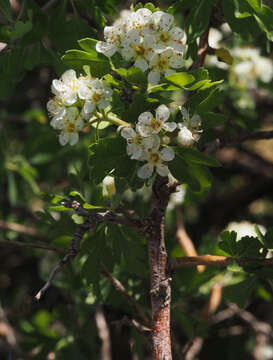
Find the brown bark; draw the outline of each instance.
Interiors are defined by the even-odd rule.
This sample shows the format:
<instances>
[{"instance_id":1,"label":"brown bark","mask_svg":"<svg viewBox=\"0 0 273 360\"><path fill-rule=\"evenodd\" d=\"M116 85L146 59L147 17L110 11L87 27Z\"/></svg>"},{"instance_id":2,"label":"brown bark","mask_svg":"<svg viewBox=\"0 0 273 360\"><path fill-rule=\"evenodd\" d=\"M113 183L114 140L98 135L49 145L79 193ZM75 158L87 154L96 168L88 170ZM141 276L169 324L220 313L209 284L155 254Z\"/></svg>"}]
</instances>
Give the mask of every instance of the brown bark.
<instances>
[{"instance_id":1,"label":"brown bark","mask_svg":"<svg viewBox=\"0 0 273 360\"><path fill-rule=\"evenodd\" d=\"M176 185L168 186L168 178L158 176L153 186L152 207L150 217L147 223L147 226L144 232L147 239L150 269L151 294L152 316L152 332L151 337L153 360L172 360L170 332L170 311L171 291L170 282L171 280L168 269L168 259L166 250L164 237L165 219L165 212L169 199L170 193L175 190Z\"/></svg>"}]
</instances>

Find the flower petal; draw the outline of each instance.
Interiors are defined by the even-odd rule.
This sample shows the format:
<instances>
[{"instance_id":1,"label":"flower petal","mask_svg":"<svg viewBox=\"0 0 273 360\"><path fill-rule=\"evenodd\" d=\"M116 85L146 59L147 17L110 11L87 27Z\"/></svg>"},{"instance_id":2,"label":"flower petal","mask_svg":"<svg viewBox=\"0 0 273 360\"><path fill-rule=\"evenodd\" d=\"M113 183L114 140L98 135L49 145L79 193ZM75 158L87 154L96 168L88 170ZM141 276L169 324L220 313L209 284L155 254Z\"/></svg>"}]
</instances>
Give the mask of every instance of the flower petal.
<instances>
[{"instance_id":1,"label":"flower petal","mask_svg":"<svg viewBox=\"0 0 273 360\"><path fill-rule=\"evenodd\" d=\"M66 145L68 143L70 136L70 134L65 132L61 132L59 135L59 141L62 146Z\"/></svg>"},{"instance_id":2,"label":"flower petal","mask_svg":"<svg viewBox=\"0 0 273 360\"><path fill-rule=\"evenodd\" d=\"M148 77L148 82L153 85L155 85L159 83L160 79L160 74L159 70L155 69L153 69L153 70L149 72Z\"/></svg>"},{"instance_id":3,"label":"flower petal","mask_svg":"<svg viewBox=\"0 0 273 360\"><path fill-rule=\"evenodd\" d=\"M184 36L184 32L181 28L177 27L173 27L169 32L170 35L173 40L182 40Z\"/></svg>"},{"instance_id":4,"label":"flower petal","mask_svg":"<svg viewBox=\"0 0 273 360\"><path fill-rule=\"evenodd\" d=\"M179 52L180 53L177 53L173 54L173 55L169 60L169 66L176 69L179 68L183 67L184 63L183 54Z\"/></svg>"},{"instance_id":5,"label":"flower petal","mask_svg":"<svg viewBox=\"0 0 273 360\"><path fill-rule=\"evenodd\" d=\"M148 69L148 64L146 60L140 57L138 57L135 62L134 65L134 67L139 68L144 72Z\"/></svg>"},{"instance_id":6,"label":"flower petal","mask_svg":"<svg viewBox=\"0 0 273 360\"><path fill-rule=\"evenodd\" d=\"M106 56L109 57L113 56L117 50L118 50L116 46L111 44L105 43L107 42L98 41L96 45L96 48L97 52L102 53Z\"/></svg>"},{"instance_id":7,"label":"flower petal","mask_svg":"<svg viewBox=\"0 0 273 360\"><path fill-rule=\"evenodd\" d=\"M191 131L185 126L183 126L179 132L177 138L178 143L183 146L191 146L194 144L195 140L193 136Z\"/></svg>"},{"instance_id":8,"label":"flower petal","mask_svg":"<svg viewBox=\"0 0 273 360\"><path fill-rule=\"evenodd\" d=\"M58 96L60 96L60 93L64 92L66 90L66 86L64 84L61 80L54 79L52 82L51 89L52 93Z\"/></svg>"},{"instance_id":9,"label":"flower petal","mask_svg":"<svg viewBox=\"0 0 273 360\"><path fill-rule=\"evenodd\" d=\"M138 169L137 173L138 177L140 177L142 179L146 179L152 176L154 168L154 166L152 164L148 163L142 166L142 167Z\"/></svg>"},{"instance_id":10,"label":"flower petal","mask_svg":"<svg viewBox=\"0 0 273 360\"><path fill-rule=\"evenodd\" d=\"M126 139L131 139L136 137L136 133L133 128L127 127L123 127L125 128L122 128L121 132L121 136Z\"/></svg>"},{"instance_id":11,"label":"flower petal","mask_svg":"<svg viewBox=\"0 0 273 360\"><path fill-rule=\"evenodd\" d=\"M173 122L165 122L162 126L162 127L165 131L172 132L177 128L177 123Z\"/></svg>"},{"instance_id":12,"label":"flower petal","mask_svg":"<svg viewBox=\"0 0 273 360\"><path fill-rule=\"evenodd\" d=\"M163 161L170 161L174 159L175 155L175 154L172 148L166 147L167 148L163 148L160 153L161 157Z\"/></svg>"},{"instance_id":13,"label":"flower petal","mask_svg":"<svg viewBox=\"0 0 273 360\"><path fill-rule=\"evenodd\" d=\"M161 122L165 122L169 117L170 116L170 112L167 106L163 104L164 105L160 105L156 110L156 119Z\"/></svg>"},{"instance_id":14,"label":"flower petal","mask_svg":"<svg viewBox=\"0 0 273 360\"><path fill-rule=\"evenodd\" d=\"M91 101L86 101L83 107L82 114L82 115L84 118L88 118L91 114L94 111L95 107L94 103L90 102Z\"/></svg>"},{"instance_id":15,"label":"flower petal","mask_svg":"<svg viewBox=\"0 0 273 360\"><path fill-rule=\"evenodd\" d=\"M61 78L63 82L67 85L71 85L70 84L74 79L74 81L77 80L76 72L72 69L66 71L62 74Z\"/></svg>"},{"instance_id":16,"label":"flower petal","mask_svg":"<svg viewBox=\"0 0 273 360\"><path fill-rule=\"evenodd\" d=\"M85 124L81 117L78 117L77 121L76 119L75 127L78 131L81 130L83 129L81 128L83 128Z\"/></svg>"},{"instance_id":17,"label":"flower petal","mask_svg":"<svg viewBox=\"0 0 273 360\"><path fill-rule=\"evenodd\" d=\"M65 119L72 122L73 121L76 119L79 113L78 109L75 107L71 107L69 108L68 108L66 113L66 117Z\"/></svg>"},{"instance_id":18,"label":"flower petal","mask_svg":"<svg viewBox=\"0 0 273 360\"><path fill-rule=\"evenodd\" d=\"M168 166L167 166L163 164L159 164L157 165L156 166L156 170L159 175L163 177L164 177L168 176L169 172Z\"/></svg>"},{"instance_id":19,"label":"flower petal","mask_svg":"<svg viewBox=\"0 0 273 360\"><path fill-rule=\"evenodd\" d=\"M142 125L150 125L151 122L153 118L153 114L150 112L146 111L146 112L141 113L138 118L138 123Z\"/></svg>"},{"instance_id":20,"label":"flower petal","mask_svg":"<svg viewBox=\"0 0 273 360\"><path fill-rule=\"evenodd\" d=\"M76 144L78 142L79 138L79 135L76 131L75 133L71 133L70 135L69 144L72 146Z\"/></svg>"},{"instance_id":21,"label":"flower petal","mask_svg":"<svg viewBox=\"0 0 273 360\"><path fill-rule=\"evenodd\" d=\"M132 143L127 145L127 153L130 157L132 159L139 160L142 155L143 150L142 152L141 146L140 146L136 144Z\"/></svg>"},{"instance_id":22,"label":"flower petal","mask_svg":"<svg viewBox=\"0 0 273 360\"><path fill-rule=\"evenodd\" d=\"M157 11L152 14L152 17L154 21L154 22L159 28L162 31L168 31L174 20L174 19L173 15L161 11Z\"/></svg>"}]
</instances>

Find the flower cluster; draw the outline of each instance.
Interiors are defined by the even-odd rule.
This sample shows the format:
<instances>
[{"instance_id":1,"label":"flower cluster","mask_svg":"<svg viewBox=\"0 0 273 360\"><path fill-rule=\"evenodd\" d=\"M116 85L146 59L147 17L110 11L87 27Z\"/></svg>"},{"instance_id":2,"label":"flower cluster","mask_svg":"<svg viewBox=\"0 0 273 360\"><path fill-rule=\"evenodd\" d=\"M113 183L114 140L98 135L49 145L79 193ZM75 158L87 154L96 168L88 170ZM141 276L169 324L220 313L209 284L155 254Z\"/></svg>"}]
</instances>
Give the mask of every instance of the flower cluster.
<instances>
[{"instance_id":1,"label":"flower cluster","mask_svg":"<svg viewBox=\"0 0 273 360\"><path fill-rule=\"evenodd\" d=\"M201 124L201 119L199 115L195 114L194 114L191 118L189 113L185 108L180 106L180 110L182 114L182 118L183 120L182 122L177 124L178 128L180 129L177 138L178 145L179 144L183 146L191 146L196 142L199 140L201 132L200 128Z\"/></svg>"},{"instance_id":2,"label":"flower cluster","mask_svg":"<svg viewBox=\"0 0 273 360\"><path fill-rule=\"evenodd\" d=\"M168 176L169 170L165 162L173 160L175 155L173 149L164 144L164 136L165 132L172 132L176 129L177 125L175 122L169 122L170 112L167 106L161 105L156 109L155 116L149 111L140 114L135 129L128 127L123 128L120 135L127 140L127 153L131 159L147 162L139 168L137 173L140 178L143 179L149 178L153 173L155 168L157 173L162 176Z\"/></svg>"},{"instance_id":3,"label":"flower cluster","mask_svg":"<svg viewBox=\"0 0 273 360\"><path fill-rule=\"evenodd\" d=\"M80 76L78 79L74 70L67 70L61 77L60 79L54 79L52 83L51 90L55 97L48 101L47 105L47 109L52 117L50 124L54 128L61 131L59 138L60 145L65 145L68 143L71 145L75 145L78 141L79 137L78 133L85 125L85 120L88 120L92 115L96 108L103 109L107 107L110 103L112 92L111 88L108 87L103 80Z\"/></svg>"},{"instance_id":4,"label":"flower cluster","mask_svg":"<svg viewBox=\"0 0 273 360\"><path fill-rule=\"evenodd\" d=\"M273 64L272 60L261 56L259 50L255 48L236 48L231 50L231 54L235 57L241 61L235 64L233 68L233 74L236 78L236 83L242 88L256 88L257 84L257 79L265 83L269 83L273 77Z\"/></svg>"},{"instance_id":5,"label":"flower cluster","mask_svg":"<svg viewBox=\"0 0 273 360\"><path fill-rule=\"evenodd\" d=\"M104 35L105 41L99 41L96 46L96 50L106 56L111 57L118 51L126 61L134 62L134 66L141 69L144 72L149 69L148 78L149 83L153 84L157 84L160 80L161 75L169 75L175 72L175 69L181 68L184 62L183 58L186 48L183 40L184 36L184 32L181 28L174 26L174 19L173 15L161 11L157 11L153 13L147 8L142 8L134 12L124 11L119 19L111 26L104 27Z\"/></svg>"}]
</instances>

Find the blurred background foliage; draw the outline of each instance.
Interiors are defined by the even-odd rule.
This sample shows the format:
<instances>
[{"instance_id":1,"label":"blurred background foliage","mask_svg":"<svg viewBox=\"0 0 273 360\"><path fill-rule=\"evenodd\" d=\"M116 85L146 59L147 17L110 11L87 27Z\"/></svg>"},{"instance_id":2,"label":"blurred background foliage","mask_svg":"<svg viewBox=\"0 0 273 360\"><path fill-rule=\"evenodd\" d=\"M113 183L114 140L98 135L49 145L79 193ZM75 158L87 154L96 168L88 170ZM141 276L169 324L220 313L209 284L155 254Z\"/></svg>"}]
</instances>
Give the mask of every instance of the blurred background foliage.
<instances>
[{"instance_id":1,"label":"blurred background foliage","mask_svg":"<svg viewBox=\"0 0 273 360\"><path fill-rule=\"evenodd\" d=\"M111 359L149 359L148 341L134 329L116 323L124 317L134 318L134 311L99 271L101 258L109 271L121 281L138 302L148 317L150 312L148 266L145 239L133 230L112 225L101 225L95 236L89 235L85 238L80 255L58 275L52 287L40 302L34 302L33 297L61 256L53 252L10 245L6 242L18 241L22 243L42 242L52 246L68 247L78 220L69 211L57 212L50 208L59 201L55 194L67 197L72 190L77 191L90 204L105 206L110 201L103 193L101 185L92 185L87 167L88 147L96 133L85 129L76 147L61 147L54 131L50 128L46 110L52 80L60 75L68 68L60 59L66 50L78 48L77 40L87 37L102 39L104 26L111 23L121 9L130 8L131 2L114 0L47 0L0 0L0 150L1 154L0 171L0 264L0 359L106 359L101 351L106 341L111 340ZM195 62L199 37L210 26L209 45L217 51L206 57L205 64L213 81L225 80L215 91L211 106L215 113L202 120L204 132L199 143L200 150L217 137L228 139L260 130L272 130L273 104L273 10L272 2L255 0L204 0L196 1L181 0L177 1L153 1L155 5L174 14L179 25L186 30L188 42L187 67ZM273 325L272 270L256 269L252 271L234 266L224 270L208 268L200 274L194 267L180 270L173 276L172 321L173 359L180 359L184 344L191 338L199 337L204 340L198 359L273 359L272 329L261 339L265 333L257 325L269 326ZM185 186L171 199L166 218L166 240L169 253L174 257L184 255L176 237L178 212L182 211L185 226L200 254L229 254L226 245L219 247L220 233L225 229L237 231L237 240L245 236L256 237L253 224L258 224L262 235L267 231L269 243L272 239L273 201L272 185L273 173L273 139L240 143L234 147L224 147L214 153L224 166L212 169L213 182L203 174L201 190L196 192ZM134 193L129 190L122 194L122 204L126 207L135 209L143 217L149 212L150 188L144 187ZM223 288L220 306L214 318L209 321L203 317L200 309L205 308L215 283ZM230 302L243 307L253 318L246 320L240 312L231 308ZM173 95L173 101L189 101L189 93L179 91ZM222 240L228 244L233 243L234 235L226 232ZM110 332L106 340L101 331L102 324ZM228 310L227 317L216 316ZM271 243L263 246L271 250Z\"/></svg>"}]
</instances>

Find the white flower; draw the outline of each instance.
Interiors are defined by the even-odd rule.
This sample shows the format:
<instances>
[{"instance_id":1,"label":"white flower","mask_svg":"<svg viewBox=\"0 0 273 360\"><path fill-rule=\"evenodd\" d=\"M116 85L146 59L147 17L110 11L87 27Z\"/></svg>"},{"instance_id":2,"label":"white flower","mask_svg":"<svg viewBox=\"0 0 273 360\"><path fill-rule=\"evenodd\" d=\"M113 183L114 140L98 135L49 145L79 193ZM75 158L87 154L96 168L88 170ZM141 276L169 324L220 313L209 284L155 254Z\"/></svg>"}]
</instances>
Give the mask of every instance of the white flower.
<instances>
[{"instance_id":1,"label":"white flower","mask_svg":"<svg viewBox=\"0 0 273 360\"><path fill-rule=\"evenodd\" d=\"M219 44L223 37L222 33L218 30L216 28L212 28L212 26L209 31L208 41L210 46L215 49L216 49L220 48L220 44Z\"/></svg>"},{"instance_id":2,"label":"white flower","mask_svg":"<svg viewBox=\"0 0 273 360\"><path fill-rule=\"evenodd\" d=\"M152 57L150 61L149 65L152 69L148 75L148 82L154 85L158 84L160 80L161 74L163 74L166 76L176 72L172 68L176 69L182 67L184 62L183 58L182 53L177 53L170 47L163 50L158 50Z\"/></svg>"},{"instance_id":3,"label":"white flower","mask_svg":"<svg viewBox=\"0 0 273 360\"><path fill-rule=\"evenodd\" d=\"M147 70L149 66L148 62L154 54L154 48L156 44L156 40L154 36L148 34L142 37L137 34L133 40L127 39L121 43L121 53L122 57L126 60L135 60L134 66L140 68L143 72Z\"/></svg>"},{"instance_id":4,"label":"white flower","mask_svg":"<svg viewBox=\"0 0 273 360\"><path fill-rule=\"evenodd\" d=\"M62 130L59 136L59 141L61 145L65 145L68 143L71 145L75 145L78 141L79 137L78 132L79 131L84 127L84 122L79 114L78 108L74 107L69 107L71 108L67 108L66 114L62 120Z\"/></svg>"},{"instance_id":5,"label":"white flower","mask_svg":"<svg viewBox=\"0 0 273 360\"><path fill-rule=\"evenodd\" d=\"M153 21L157 30L159 30L163 32L167 32L170 28L173 23L174 19L173 15L161 11L157 11L152 14Z\"/></svg>"},{"instance_id":6,"label":"white flower","mask_svg":"<svg viewBox=\"0 0 273 360\"><path fill-rule=\"evenodd\" d=\"M103 80L99 79L93 79L89 77L81 79L79 90L79 98L85 101L82 112L82 116L86 119L90 117L96 106L100 109L104 109L110 104L110 100L112 95L112 89L107 86Z\"/></svg>"},{"instance_id":7,"label":"white flower","mask_svg":"<svg viewBox=\"0 0 273 360\"><path fill-rule=\"evenodd\" d=\"M255 88L257 85L257 79L260 79L262 82L267 83L271 81L273 77L273 63L271 59L267 58L261 56L259 50L255 48L236 48L231 51L233 56L237 57L241 61L233 66L233 76L236 76L235 80L237 84L242 87Z\"/></svg>"},{"instance_id":8,"label":"white flower","mask_svg":"<svg viewBox=\"0 0 273 360\"><path fill-rule=\"evenodd\" d=\"M169 172L168 166L163 163L166 161L170 161L174 159L175 154L173 150L173 149L166 147L167 148L163 148L160 152L158 148L154 148L149 151L145 153L145 160L148 162L138 169L137 175L142 179L146 179L152 176L154 169L155 168L156 168L156 172L161 176L168 176Z\"/></svg>"},{"instance_id":9,"label":"white flower","mask_svg":"<svg viewBox=\"0 0 273 360\"><path fill-rule=\"evenodd\" d=\"M52 83L51 90L61 101L64 105L69 106L70 106L76 103L78 98L79 83L79 79L77 79L76 73L74 70L70 69L71 70L68 70L64 73L63 74L59 80L55 79L54 79Z\"/></svg>"},{"instance_id":10,"label":"white flower","mask_svg":"<svg viewBox=\"0 0 273 360\"><path fill-rule=\"evenodd\" d=\"M199 115L195 114L191 117L190 117L189 113L185 108L180 106L180 110L182 114L183 120L183 122L177 124L177 125L180 130L178 134L177 139L178 143L183 146L192 146L195 142L199 140L200 135L201 131L199 129L201 125L201 119Z\"/></svg>"},{"instance_id":11,"label":"white flower","mask_svg":"<svg viewBox=\"0 0 273 360\"><path fill-rule=\"evenodd\" d=\"M61 100L56 97L54 97L54 98L48 101L47 104L47 110L49 111L50 115L53 115L53 117L50 123L50 124L53 128L60 129L62 128L63 124L63 119L66 113L66 107L62 104Z\"/></svg>"},{"instance_id":12,"label":"white flower","mask_svg":"<svg viewBox=\"0 0 273 360\"><path fill-rule=\"evenodd\" d=\"M155 118L151 112L145 112L141 114L138 118L138 124L137 122L136 128L138 132L141 136L145 137L149 136L153 134L157 134L163 129L166 131L171 132L175 130L177 125L175 122L166 122L169 118L170 114L170 112L167 106L165 105L160 105L156 110L156 114Z\"/></svg>"},{"instance_id":13,"label":"white flower","mask_svg":"<svg viewBox=\"0 0 273 360\"><path fill-rule=\"evenodd\" d=\"M127 153L130 157L132 159L140 160L143 156L145 152L154 147L159 147L160 143L160 139L157 135L149 136L144 138L134 130L133 129L129 127L124 127L121 132L121 136L127 140Z\"/></svg>"},{"instance_id":14,"label":"white flower","mask_svg":"<svg viewBox=\"0 0 273 360\"><path fill-rule=\"evenodd\" d=\"M128 61L134 61L134 66L139 68L145 72L149 67L158 68L157 64L159 60L157 56L151 64L153 55L159 53L161 57L165 55L172 58L168 60L169 66L164 66L164 69L159 70L159 78L161 73L169 75L174 70L168 70L169 67L174 68L180 68L183 64L182 58L186 48L183 41L184 35L183 30L178 27L173 26L174 19L173 15L160 11L152 13L149 9L142 8L134 12L123 11L118 20L114 22L113 26L107 26L104 30L104 37L105 41L99 41L96 45L96 50L106 56L111 57L118 51L124 59ZM172 50L167 54L163 52L168 48ZM151 83L153 83L153 72L151 75Z\"/></svg>"},{"instance_id":15,"label":"white flower","mask_svg":"<svg viewBox=\"0 0 273 360\"><path fill-rule=\"evenodd\" d=\"M153 19L152 18L152 13L149 9L145 8L140 8L135 12L131 13L130 22L130 27L132 27L138 30L141 35L144 35L151 32L152 28L151 27Z\"/></svg>"}]
</instances>

